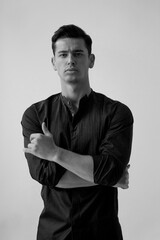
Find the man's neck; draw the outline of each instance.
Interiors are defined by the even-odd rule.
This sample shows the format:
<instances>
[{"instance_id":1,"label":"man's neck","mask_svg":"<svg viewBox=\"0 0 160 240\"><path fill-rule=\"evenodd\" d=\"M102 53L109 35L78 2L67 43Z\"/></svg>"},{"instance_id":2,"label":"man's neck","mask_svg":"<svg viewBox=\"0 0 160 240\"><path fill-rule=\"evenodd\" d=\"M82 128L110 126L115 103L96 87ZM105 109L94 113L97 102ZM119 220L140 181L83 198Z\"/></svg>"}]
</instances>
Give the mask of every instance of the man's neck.
<instances>
[{"instance_id":1,"label":"man's neck","mask_svg":"<svg viewBox=\"0 0 160 240\"><path fill-rule=\"evenodd\" d=\"M66 85L68 86L62 87L62 95L72 102L78 109L79 105L79 102L82 97L86 95L88 96L90 94L91 90L90 86L89 85L84 88L78 88L77 86L69 85L70 84Z\"/></svg>"}]
</instances>

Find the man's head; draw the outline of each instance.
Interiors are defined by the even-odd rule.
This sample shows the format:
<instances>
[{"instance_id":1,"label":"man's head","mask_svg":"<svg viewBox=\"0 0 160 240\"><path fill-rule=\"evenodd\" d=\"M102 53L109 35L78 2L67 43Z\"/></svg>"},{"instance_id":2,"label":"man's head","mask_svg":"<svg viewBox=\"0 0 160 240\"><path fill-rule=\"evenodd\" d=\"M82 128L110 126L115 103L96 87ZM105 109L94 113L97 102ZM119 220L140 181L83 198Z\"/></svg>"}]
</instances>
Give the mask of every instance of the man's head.
<instances>
[{"instance_id":1,"label":"man's head","mask_svg":"<svg viewBox=\"0 0 160 240\"><path fill-rule=\"evenodd\" d=\"M67 38L72 38L83 39L85 43L86 47L88 51L89 56L90 55L92 51L92 40L90 36L85 33L82 29L72 24L70 25L64 25L59 28L54 34L52 37L52 46L53 54L55 55L56 44L57 40Z\"/></svg>"},{"instance_id":2,"label":"man's head","mask_svg":"<svg viewBox=\"0 0 160 240\"><path fill-rule=\"evenodd\" d=\"M86 89L86 86L89 86L88 70L94 66L95 56L91 52L92 39L80 28L74 25L66 25L59 28L55 33L52 38L52 46L53 52L52 63L55 71L57 71L63 85L64 87L67 84L71 84L80 88Z\"/></svg>"}]
</instances>

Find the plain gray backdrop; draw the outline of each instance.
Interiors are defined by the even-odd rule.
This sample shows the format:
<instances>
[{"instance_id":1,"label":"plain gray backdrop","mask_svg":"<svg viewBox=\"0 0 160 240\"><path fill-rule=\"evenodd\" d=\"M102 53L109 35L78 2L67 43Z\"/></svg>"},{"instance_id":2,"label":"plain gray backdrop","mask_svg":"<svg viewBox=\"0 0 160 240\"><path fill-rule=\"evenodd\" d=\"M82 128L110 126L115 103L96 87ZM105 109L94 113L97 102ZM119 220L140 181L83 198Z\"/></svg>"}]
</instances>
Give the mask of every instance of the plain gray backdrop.
<instances>
[{"instance_id":1,"label":"plain gray backdrop","mask_svg":"<svg viewBox=\"0 0 160 240\"><path fill-rule=\"evenodd\" d=\"M61 25L73 23L83 28L93 38L93 53L97 56L94 68L90 70L90 78L91 86L94 90L125 103L131 108L135 119L133 144L130 173L130 188L126 190L119 190L119 215L123 230L124 240L159 240L160 234L159 222L160 210L160 173L159 147L160 139L160 115L159 111L160 97L159 83L160 79L160 1L152 0L72 0L65 1L60 0L0 0L0 81L1 85L0 92L0 114L1 118L0 131L1 162L0 171L0 239L7 240L30 240L35 239L37 228L38 218L43 206L40 195L41 185L31 179L23 152L23 141L20 122L24 110L33 103L60 91L60 82L56 72L52 69L51 60L52 55L51 46L51 36Z\"/></svg>"}]
</instances>

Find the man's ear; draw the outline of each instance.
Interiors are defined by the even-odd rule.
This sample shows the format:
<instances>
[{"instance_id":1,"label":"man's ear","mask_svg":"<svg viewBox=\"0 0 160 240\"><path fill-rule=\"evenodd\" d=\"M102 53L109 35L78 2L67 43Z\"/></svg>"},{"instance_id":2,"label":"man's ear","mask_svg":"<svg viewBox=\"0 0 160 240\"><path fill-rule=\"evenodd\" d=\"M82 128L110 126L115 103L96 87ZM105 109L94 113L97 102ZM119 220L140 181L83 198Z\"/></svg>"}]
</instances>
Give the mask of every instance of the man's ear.
<instances>
[{"instance_id":1,"label":"man's ear","mask_svg":"<svg viewBox=\"0 0 160 240\"><path fill-rule=\"evenodd\" d=\"M54 70L57 71L57 70L55 62L55 57L52 57L51 60Z\"/></svg>"},{"instance_id":2,"label":"man's ear","mask_svg":"<svg viewBox=\"0 0 160 240\"><path fill-rule=\"evenodd\" d=\"M90 54L89 59L90 57L90 61L89 68L93 68L95 61L95 55L94 54Z\"/></svg>"}]
</instances>

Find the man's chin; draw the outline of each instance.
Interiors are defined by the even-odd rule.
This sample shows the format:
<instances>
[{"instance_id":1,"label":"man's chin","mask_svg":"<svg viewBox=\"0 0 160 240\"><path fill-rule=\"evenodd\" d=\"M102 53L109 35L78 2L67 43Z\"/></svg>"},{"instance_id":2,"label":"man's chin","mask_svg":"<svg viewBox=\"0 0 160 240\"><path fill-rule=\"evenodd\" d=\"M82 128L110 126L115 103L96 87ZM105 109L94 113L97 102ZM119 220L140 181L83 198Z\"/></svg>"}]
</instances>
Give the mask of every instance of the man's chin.
<instances>
[{"instance_id":1,"label":"man's chin","mask_svg":"<svg viewBox=\"0 0 160 240\"><path fill-rule=\"evenodd\" d=\"M66 83L70 84L74 84L78 83L78 79L74 77L68 77L70 78L66 78L65 81Z\"/></svg>"}]
</instances>

